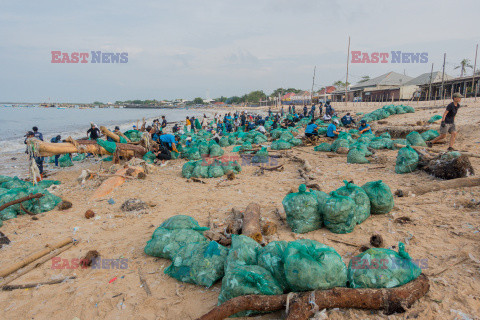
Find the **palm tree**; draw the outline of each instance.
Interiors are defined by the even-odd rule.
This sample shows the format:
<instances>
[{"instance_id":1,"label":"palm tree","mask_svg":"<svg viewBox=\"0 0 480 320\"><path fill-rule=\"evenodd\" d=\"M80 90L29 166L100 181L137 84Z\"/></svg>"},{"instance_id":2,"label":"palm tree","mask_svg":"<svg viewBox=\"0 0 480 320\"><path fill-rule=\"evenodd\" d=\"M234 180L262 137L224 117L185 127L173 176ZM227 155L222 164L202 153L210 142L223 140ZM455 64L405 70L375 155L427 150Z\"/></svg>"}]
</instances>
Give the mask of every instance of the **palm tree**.
<instances>
[{"instance_id":1,"label":"palm tree","mask_svg":"<svg viewBox=\"0 0 480 320\"><path fill-rule=\"evenodd\" d=\"M367 82L366 81L370 80L370 78L367 74L366 76L363 76L361 80L360 79L359 83Z\"/></svg>"},{"instance_id":2,"label":"palm tree","mask_svg":"<svg viewBox=\"0 0 480 320\"><path fill-rule=\"evenodd\" d=\"M464 59L459 63L461 64L457 66L453 69L456 69L461 68L461 73L460 77L464 77L462 76L466 73L466 69L469 68L473 69L473 66L471 64L469 59Z\"/></svg>"}]
</instances>

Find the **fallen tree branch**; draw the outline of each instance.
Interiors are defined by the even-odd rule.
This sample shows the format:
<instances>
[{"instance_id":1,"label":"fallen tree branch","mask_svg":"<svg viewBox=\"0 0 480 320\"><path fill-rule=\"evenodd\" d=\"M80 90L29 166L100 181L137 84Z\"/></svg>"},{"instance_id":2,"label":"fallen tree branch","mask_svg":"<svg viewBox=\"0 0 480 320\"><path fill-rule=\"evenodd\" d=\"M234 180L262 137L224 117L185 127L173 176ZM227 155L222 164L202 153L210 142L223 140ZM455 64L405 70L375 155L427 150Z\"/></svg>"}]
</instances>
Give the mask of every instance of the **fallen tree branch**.
<instances>
[{"instance_id":1,"label":"fallen tree branch","mask_svg":"<svg viewBox=\"0 0 480 320\"><path fill-rule=\"evenodd\" d=\"M38 286L56 284L62 283L68 280L72 280L78 278L75 276L71 276L73 277L68 277L61 279L54 280L43 282L34 283L18 285L6 285L2 287L2 290L6 291L10 291L18 289L34 288Z\"/></svg>"},{"instance_id":2,"label":"fallen tree branch","mask_svg":"<svg viewBox=\"0 0 480 320\"><path fill-rule=\"evenodd\" d=\"M317 306L319 310L327 308L352 308L372 310L383 310L388 314L399 312L404 312L429 291L429 281L427 275L421 274L418 278L402 286L396 288L380 289L365 289L335 288L328 290L319 290L313 292L313 301ZM242 311L250 310L262 312L270 312L280 310L286 307L288 293L281 295L250 295L237 297L227 301L221 305L216 307L206 314L197 319L200 320L218 320L227 318L232 315ZM309 319L313 314L313 309L310 303L312 292L294 293L293 302L291 302L290 311L287 319L304 320Z\"/></svg>"},{"instance_id":3,"label":"fallen tree branch","mask_svg":"<svg viewBox=\"0 0 480 320\"><path fill-rule=\"evenodd\" d=\"M145 291L147 295L147 296L151 296L151 291L142 273L139 268L138 273L140 282Z\"/></svg>"},{"instance_id":4,"label":"fallen tree branch","mask_svg":"<svg viewBox=\"0 0 480 320\"><path fill-rule=\"evenodd\" d=\"M33 199L40 198L44 196L43 194L39 193L35 194L31 194L28 196L23 197L16 200L11 201L4 204L0 206L0 211L1 211L7 208L7 207Z\"/></svg>"},{"instance_id":5,"label":"fallen tree branch","mask_svg":"<svg viewBox=\"0 0 480 320\"><path fill-rule=\"evenodd\" d=\"M276 208L275 210L275 214L276 214L280 221L283 225L287 225L287 222L285 212L282 210L283 211L283 216L282 214L282 213L281 213L279 208Z\"/></svg>"},{"instance_id":6,"label":"fallen tree branch","mask_svg":"<svg viewBox=\"0 0 480 320\"><path fill-rule=\"evenodd\" d=\"M478 177L472 178L474 177L467 177L465 178L461 178L449 180L442 181L438 181L428 183L424 183L408 189L402 190L404 197L414 194L413 195L417 196L432 192L451 189L466 187L471 187L480 186L480 178Z\"/></svg>"}]
</instances>

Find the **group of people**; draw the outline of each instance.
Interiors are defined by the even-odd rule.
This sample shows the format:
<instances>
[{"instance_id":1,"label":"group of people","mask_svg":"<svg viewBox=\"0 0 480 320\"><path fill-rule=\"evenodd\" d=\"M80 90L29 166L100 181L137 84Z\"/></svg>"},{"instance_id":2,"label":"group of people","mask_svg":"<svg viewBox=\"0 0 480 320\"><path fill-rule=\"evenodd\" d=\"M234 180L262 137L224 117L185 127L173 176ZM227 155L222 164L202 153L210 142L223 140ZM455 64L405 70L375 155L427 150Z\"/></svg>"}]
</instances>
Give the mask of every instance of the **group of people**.
<instances>
[{"instance_id":1,"label":"group of people","mask_svg":"<svg viewBox=\"0 0 480 320\"><path fill-rule=\"evenodd\" d=\"M338 127L340 123L339 119L334 119L333 122L328 125L327 129L326 136L330 138L334 138L338 137L339 133L340 133ZM312 119L305 129L305 137L319 136L318 130L318 126L315 122L315 119ZM352 125L356 125L356 123L352 116L348 113L340 119L344 127L351 127ZM360 134L367 133L372 133L370 125L364 120L361 120L360 124L358 128Z\"/></svg>"}]
</instances>

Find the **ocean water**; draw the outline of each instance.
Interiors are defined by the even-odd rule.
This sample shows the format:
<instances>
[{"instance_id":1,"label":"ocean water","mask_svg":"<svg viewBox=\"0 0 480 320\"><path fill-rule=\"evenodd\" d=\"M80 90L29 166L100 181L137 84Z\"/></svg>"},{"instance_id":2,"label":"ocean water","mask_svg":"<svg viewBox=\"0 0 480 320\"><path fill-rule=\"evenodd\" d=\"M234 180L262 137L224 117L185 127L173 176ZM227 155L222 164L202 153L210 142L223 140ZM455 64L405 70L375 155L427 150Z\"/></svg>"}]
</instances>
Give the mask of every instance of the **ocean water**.
<instances>
[{"instance_id":1,"label":"ocean water","mask_svg":"<svg viewBox=\"0 0 480 320\"><path fill-rule=\"evenodd\" d=\"M148 124L157 118L161 120L161 116L165 115L168 122L184 121L186 116L201 117L205 111L196 109L156 109L98 108L90 109L68 108L64 109L33 107L10 107L0 106L0 174L26 176L27 172L24 139L26 132L32 130L32 126L37 126L44 137L44 141L49 141L53 137L60 134L63 140L69 136L76 139L85 137L91 121L98 126L105 126L112 130L117 125L124 131L131 129L134 124L141 126L142 118L146 119Z\"/></svg>"}]
</instances>

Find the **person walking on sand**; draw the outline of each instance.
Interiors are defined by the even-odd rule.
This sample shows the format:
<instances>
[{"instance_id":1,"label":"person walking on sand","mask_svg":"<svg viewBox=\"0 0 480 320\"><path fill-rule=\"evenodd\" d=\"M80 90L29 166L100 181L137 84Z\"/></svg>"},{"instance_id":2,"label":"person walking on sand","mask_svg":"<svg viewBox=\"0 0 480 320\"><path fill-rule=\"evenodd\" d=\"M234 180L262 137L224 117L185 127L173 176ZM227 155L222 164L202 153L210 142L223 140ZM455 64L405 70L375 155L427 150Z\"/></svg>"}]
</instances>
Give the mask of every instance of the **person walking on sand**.
<instances>
[{"instance_id":1,"label":"person walking on sand","mask_svg":"<svg viewBox=\"0 0 480 320\"><path fill-rule=\"evenodd\" d=\"M442 119L439 132L440 132L440 135L431 141L426 143L430 148L434 144L438 143L442 140L446 138L447 132L450 133L450 141L448 151L452 151L454 150L453 146L456 138L457 132L455 124L455 117L457 113L459 108L461 107L460 103L463 96L459 93L455 93L453 96L453 101L447 106L445 111L442 117Z\"/></svg>"}]
</instances>

